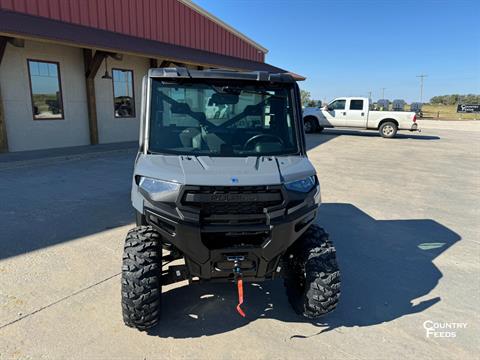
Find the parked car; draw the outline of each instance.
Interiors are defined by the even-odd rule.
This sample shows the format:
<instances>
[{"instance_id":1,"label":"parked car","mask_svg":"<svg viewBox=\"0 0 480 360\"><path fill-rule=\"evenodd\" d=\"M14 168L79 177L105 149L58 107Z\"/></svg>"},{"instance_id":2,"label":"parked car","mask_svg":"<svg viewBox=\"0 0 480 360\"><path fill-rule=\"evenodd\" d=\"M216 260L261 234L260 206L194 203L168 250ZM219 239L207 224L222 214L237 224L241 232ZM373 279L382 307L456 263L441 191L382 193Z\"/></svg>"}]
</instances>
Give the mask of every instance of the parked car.
<instances>
[{"instance_id":1,"label":"parked car","mask_svg":"<svg viewBox=\"0 0 480 360\"><path fill-rule=\"evenodd\" d=\"M370 110L369 98L351 97L344 97L335 99L326 106L322 108L305 108L303 115L305 133L321 132L324 128L345 127L378 130L381 136L387 138L393 138L399 130L420 131L417 124L415 112L408 112L378 111Z\"/></svg>"}]
</instances>

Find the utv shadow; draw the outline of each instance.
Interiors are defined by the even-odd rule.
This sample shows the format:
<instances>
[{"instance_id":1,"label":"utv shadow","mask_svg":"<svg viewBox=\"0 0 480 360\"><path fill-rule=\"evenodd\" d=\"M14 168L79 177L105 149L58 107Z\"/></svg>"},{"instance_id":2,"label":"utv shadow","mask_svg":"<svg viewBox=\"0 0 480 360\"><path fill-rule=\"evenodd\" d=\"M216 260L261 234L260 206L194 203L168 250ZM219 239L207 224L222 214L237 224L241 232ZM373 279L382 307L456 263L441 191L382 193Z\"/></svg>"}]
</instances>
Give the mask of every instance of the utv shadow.
<instances>
[{"instance_id":1,"label":"utv shadow","mask_svg":"<svg viewBox=\"0 0 480 360\"><path fill-rule=\"evenodd\" d=\"M434 289L442 277L442 273L432 261L462 238L457 234L432 219L396 220L376 220L351 204L328 203L321 205L318 220L329 232L337 250L342 277L342 292L337 310L311 324L321 329L311 331L315 334L341 327L371 326L394 320L407 315L421 312L440 301L438 296L414 304L414 299L427 295ZM152 336L183 338L206 336L227 332L262 318L275 319L286 322L305 322L303 318L293 312L284 293L282 280L247 285L244 308L247 314L246 319L241 318L235 311L237 300L234 284L221 284L209 283L178 287L165 292L162 299L163 305L162 318L158 326L147 331ZM302 338L308 335L290 334L295 338Z\"/></svg>"}]
</instances>

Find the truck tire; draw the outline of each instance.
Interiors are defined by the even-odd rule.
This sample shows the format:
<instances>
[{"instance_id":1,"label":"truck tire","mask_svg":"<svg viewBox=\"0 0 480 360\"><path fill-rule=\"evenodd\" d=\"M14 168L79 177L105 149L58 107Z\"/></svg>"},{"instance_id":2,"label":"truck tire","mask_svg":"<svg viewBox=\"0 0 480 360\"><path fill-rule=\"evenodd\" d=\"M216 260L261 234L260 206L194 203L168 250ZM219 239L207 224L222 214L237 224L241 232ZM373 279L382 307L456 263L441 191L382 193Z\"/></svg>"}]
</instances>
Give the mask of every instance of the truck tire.
<instances>
[{"instance_id":1,"label":"truck tire","mask_svg":"<svg viewBox=\"0 0 480 360\"><path fill-rule=\"evenodd\" d=\"M139 226L129 231L125 241L124 250L122 272L122 309L124 322L127 326L136 328L140 330L145 330L156 325L159 319L161 306L161 236L150 226Z\"/></svg>"},{"instance_id":2,"label":"truck tire","mask_svg":"<svg viewBox=\"0 0 480 360\"><path fill-rule=\"evenodd\" d=\"M396 134L398 129L397 125L393 122L388 121L383 123L382 123L379 128L379 132L382 137L387 138L391 138L395 137Z\"/></svg>"},{"instance_id":3,"label":"truck tire","mask_svg":"<svg viewBox=\"0 0 480 360\"><path fill-rule=\"evenodd\" d=\"M313 319L330 312L336 308L340 294L340 273L336 259L336 250L328 238L328 234L320 227L316 225L311 225L309 229L295 243L286 255L285 264L285 275L284 282L288 299L295 311L306 318Z\"/></svg>"},{"instance_id":4,"label":"truck tire","mask_svg":"<svg viewBox=\"0 0 480 360\"><path fill-rule=\"evenodd\" d=\"M316 131L316 127L317 128L315 119L312 117L309 116L304 119L304 129L305 133L313 133Z\"/></svg>"}]
</instances>

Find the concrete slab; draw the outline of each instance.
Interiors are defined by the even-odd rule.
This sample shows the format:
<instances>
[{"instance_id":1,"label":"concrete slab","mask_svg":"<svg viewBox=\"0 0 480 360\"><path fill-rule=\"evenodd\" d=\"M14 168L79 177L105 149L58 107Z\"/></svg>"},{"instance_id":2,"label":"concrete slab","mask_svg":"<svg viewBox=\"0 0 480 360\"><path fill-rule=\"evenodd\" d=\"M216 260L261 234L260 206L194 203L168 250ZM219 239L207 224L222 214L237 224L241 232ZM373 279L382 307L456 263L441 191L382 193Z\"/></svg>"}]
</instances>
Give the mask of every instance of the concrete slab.
<instances>
[{"instance_id":1,"label":"concrete slab","mask_svg":"<svg viewBox=\"0 0 480 360\"><path fill-rule=\"evenodd\" d=\"M377 359L478 358L480 273L479 219L480 169L479 132L457 126L455 130L429 129L419 134L404 133L397 139L383 139L373 132L332 130L308 137L309 155L318 170L322 185L323 204L317 222L327 229L336 245L343 278L341 303L335 312L314 323L305 321L294 314L286 299L281 281L247 285L246 291L247 320L241 318L234 312L236 290L229 284L187 285L183 282L164 288L162 324L145 334L123 326L120 305L120 271L123 240L129 228L133 226L133 213L128 201L134 153L108 153L92 158L0 169L0 359L61 359L254 358ZM426 337L424 321L466 323L466 329L457 329L455 338Z\"/></svg>"},{"instance_id":2,"label":"concrete slab","mask_svg":"<svg viewBox=\"0 0 480 360\"><path fill-rule=\"evenodd\" d=\"M480 120L455 120L451 121L443 120L435 120L419 119L418 121L420 129L438 129L449 130L472 131L480 131Z\"/></svg>"},{"instance_id":3,"label":"concrete slab","mask_svg":"<svg viewBox=\"0 0 480 360\"><path fill-rule=\"evenodd\" d=\"M135 151L138 147L138 142L123 142L104 144L56 148L40 150L24 151L5 153L0 153L0 169L22 166L45 164L61 160L71 160L83 158L92 158L107 153L127 151Z\"/></svg>"}]
</instances>

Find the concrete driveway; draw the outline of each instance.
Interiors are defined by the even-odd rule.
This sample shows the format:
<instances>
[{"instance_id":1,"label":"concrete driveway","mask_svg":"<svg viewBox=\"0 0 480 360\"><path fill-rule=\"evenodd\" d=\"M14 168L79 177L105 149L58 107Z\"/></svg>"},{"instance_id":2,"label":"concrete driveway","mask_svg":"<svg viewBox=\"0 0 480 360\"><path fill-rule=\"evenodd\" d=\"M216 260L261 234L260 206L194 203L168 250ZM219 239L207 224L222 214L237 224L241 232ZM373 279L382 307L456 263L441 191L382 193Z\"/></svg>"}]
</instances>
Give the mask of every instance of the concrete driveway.
<instances>
[{"instance_id":1,"label":"concrete driveway","mask_svg":"<svg viewBox=\"0 0 480 360\"><path fill-rule=\"evenodd\" d=\"M0 169L0 359L110 359L201 358L251 359L256 358L376 359L431 358L477 358L480 351L479 302L480 286L479 208L480 182L480 123L426 122L422 134L402 133L398 139L386 140L371 132L332 130L308 136L309 154L321 178L323 203L317 222L327 229L336 245L343 278L341 303L335 312L312 324L294 314L286 299L281 281L250 284L246 290L247 320L240 318L234 310L237 295L232 284L192 285L181 283L164 289L162 324L146 334L123 326L120 303L120 274L123 240L134 219L128 198L134 152L107 153L100 156L38 164L30 163ZM425 322L428 327L456 323L467 324L465 329L441 329L426 337ZM455 331L455 337L439 337L447 331Z\"/></svg>"}]
</instances>

